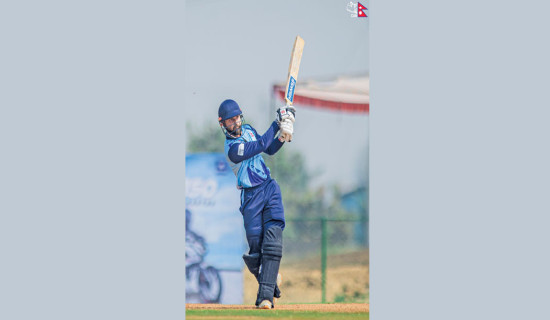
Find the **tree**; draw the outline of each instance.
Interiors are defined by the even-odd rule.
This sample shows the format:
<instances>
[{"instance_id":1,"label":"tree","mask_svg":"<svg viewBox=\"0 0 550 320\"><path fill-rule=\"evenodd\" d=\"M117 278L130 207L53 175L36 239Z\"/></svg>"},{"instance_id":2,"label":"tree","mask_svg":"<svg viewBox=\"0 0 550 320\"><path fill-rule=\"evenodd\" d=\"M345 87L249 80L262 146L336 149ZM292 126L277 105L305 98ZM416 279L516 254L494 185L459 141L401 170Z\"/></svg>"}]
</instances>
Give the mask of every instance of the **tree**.
<instances>
[{"instance_id":1,"label":"tree","mask_svg":"<svg viewBox=\"0 0 550 320\"><path fill-rule=\"evenodd\" d=\"M195 127L188 123L187 126L187 130L188 142L186 146L186 153L211 152L224 152L224 145L225 137L221 130L219 126L206 124L199 129Z\"/></svg>"}]
</instances>

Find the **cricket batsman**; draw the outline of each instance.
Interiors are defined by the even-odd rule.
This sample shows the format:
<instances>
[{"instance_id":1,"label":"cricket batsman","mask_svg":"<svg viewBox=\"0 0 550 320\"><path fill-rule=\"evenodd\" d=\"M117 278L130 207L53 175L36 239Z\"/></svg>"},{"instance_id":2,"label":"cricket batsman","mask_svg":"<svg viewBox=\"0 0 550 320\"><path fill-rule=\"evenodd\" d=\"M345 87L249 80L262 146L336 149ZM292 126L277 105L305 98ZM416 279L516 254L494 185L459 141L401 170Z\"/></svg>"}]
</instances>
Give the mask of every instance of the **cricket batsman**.
<instances>
[{"instance_id":1,"label":"cricket batsman","mask_svg":"<svg viewBox=\"0 0 550 320\"><path fill-rule=\"evenodd\" d=\"M295 118L295 109L291 106L279 108L276 113L276 118L264 134L260 136L252 126L244 123L243 114L238 104L233 100L228 99L222 102L218 111L218 120L221 128L226 137L225 144L225 153L228 161L237 179L237 188L241 189L241 205L240 210L243 216L245 232L249 247L249 252L243 255L243 259L250 272L258 279L259 287L255 304L258 309L270 309L274 307L274 298L279 298L281 294L277 284L278 273L283 247L282 235L285 225L284 212L281 193L278 183L270 177L270 173L260 153L264 152L269 155L273 155L281 148L285 141L290 141L292 137Z\"/></svg>"}]
</instances>

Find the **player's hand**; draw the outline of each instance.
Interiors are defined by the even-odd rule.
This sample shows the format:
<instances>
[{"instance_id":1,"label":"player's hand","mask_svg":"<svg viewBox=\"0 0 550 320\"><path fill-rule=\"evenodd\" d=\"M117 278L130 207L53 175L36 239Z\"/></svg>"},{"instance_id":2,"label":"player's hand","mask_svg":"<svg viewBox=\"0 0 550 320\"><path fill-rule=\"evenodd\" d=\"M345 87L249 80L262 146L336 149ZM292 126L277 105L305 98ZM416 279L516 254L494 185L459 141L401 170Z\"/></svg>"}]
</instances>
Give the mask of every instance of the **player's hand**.
<instances>
[{"instance_id":1,"label":"player's hand","mask_svg":"<svg viewBox=\"0 0 550 320\"><path fill-rule=\"evenodd\" d=\"M276 112L276 120L279 125L280 125L282 121L288 119L293 123L295 122L295 115L296 109L292 106L286 106L284 107L278 108Z\"/></svg>"},{"instance_id":2,"label":"player's hand","mask_svg":"<svg viewBox=\"0 0 550 320\"><path fill-rule=\"evenodd\" d=\"M291 142L293 135L293 121L289 119L286 119L280 122L280 129L281 133L279 139L281 141Z\"/></svg>"}]
</instances>

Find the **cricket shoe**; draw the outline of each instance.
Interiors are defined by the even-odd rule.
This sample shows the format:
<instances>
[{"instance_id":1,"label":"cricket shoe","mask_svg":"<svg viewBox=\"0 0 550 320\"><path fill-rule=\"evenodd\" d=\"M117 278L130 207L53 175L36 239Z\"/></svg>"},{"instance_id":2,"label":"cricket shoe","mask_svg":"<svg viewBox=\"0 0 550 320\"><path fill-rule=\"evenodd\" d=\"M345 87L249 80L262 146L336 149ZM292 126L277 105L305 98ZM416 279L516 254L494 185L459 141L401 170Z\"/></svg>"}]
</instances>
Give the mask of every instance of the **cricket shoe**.
<instances>
[{"instance_id":1,"label":"cricket shoe","mask_svg":"<svg viewBox=\"0 0 550 320\"><path fill-rule=\"evenodd\" d=\"M267 300L262 300L258 306L257 304L257 308L260 309L270 309L274 308L274 303L266 299ZM279 272L276 279L277 289L281 286L282 282L282 276ZM280 297L280 290L277 290L276 294L278 294L278 296L273 298L273 301L276 302L278 301L278 297Z\"/></svg>"},{"instance_id":2,"label":"cricket shoe","mask_svg":"<svg viewBox=\"0 0 550 320\"><path fill-rule=\"evenodd\" d=\"M260 309L271 309L273 307L272 303L268 300L263 300L258 306L257 308Z\"/></svg>"}]
</instances>

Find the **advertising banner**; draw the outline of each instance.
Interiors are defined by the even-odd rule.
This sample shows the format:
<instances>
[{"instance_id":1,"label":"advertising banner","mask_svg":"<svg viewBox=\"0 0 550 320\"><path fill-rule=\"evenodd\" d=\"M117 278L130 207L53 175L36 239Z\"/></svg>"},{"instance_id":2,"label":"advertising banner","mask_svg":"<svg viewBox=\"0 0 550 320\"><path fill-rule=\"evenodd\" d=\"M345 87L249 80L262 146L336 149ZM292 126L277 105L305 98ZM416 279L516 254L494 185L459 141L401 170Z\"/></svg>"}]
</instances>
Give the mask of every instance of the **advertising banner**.
<instances>
[{"instance_id":1,"label":"advertising banner","mask_svg":"<svg viewBox=\"0 0 550 320\"><path fill-rule=\"evenodd\" d=\"M236 179L227 162L223 153L199 153L186 155L186 243L185 247L186 257L186 303L208 303L239 304L243 302L243 264L242 255L246 249L246 242L244 232L242 216L239 211L240 201L240 192L236 187Z\"/></svg>"}]
</instances>

